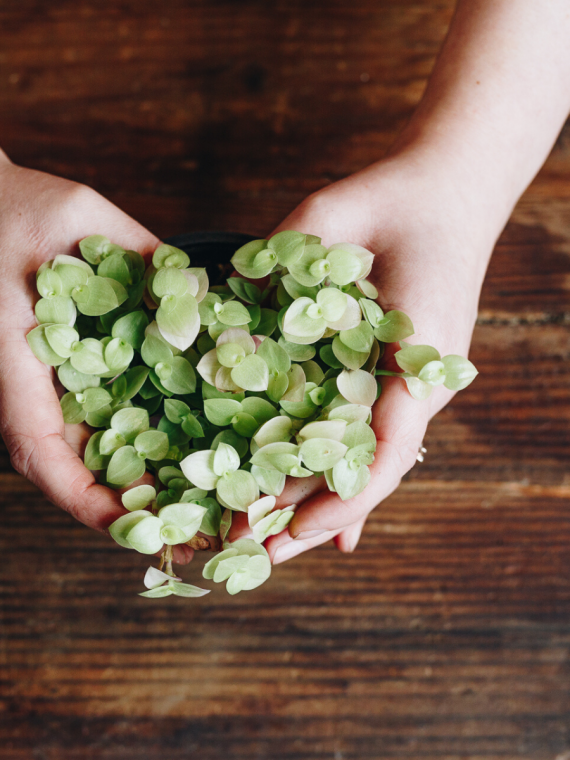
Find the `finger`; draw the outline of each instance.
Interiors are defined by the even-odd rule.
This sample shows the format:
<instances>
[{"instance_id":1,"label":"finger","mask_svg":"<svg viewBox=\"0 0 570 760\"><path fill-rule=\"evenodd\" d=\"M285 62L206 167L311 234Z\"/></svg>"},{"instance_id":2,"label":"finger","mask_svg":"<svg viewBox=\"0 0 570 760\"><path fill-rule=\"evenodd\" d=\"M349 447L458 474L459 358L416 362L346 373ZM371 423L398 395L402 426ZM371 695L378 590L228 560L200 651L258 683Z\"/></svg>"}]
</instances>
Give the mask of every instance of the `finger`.
<instances>
[{"instance_id":1,"label":"finger","mask_svg":"<svg viewBox=\"0 0 570 760\"><path fill-rule=\"evenodd\" d=\"M276 501L276 508L283 508L295 504L300 505L307 499L317 493L327 488L326 481L324 476L313 476L304 478L294 478L288 477L283 491Z\"/></svg>"},{"instance_id":2,"label":"finger","mask_svg":"<svg viewBox=\"0 0 570 760\"><path fill-rule=\"evenodd\" d=\"M366 516L368 512L395 489L403 476L415 463L418 450L423 439L429 416L429 408L412 398L401 381L395 378L384 378L382 394L373 411L372 427L376 435L378 443L374 461L370 467L371 481L363 492L354 498L343 502L336 494L323 491L308 499L297 511L289 527L289 532L293 537L302 539L311 538L321 533L343 529Z\"/></svg>"},{"instance_id":3,"label":"finger","mask_svg":"<svg viewBox=\"0 0 570 760\"><path fill-rule=\"evenodd\" d=\"M15 469L29 479L43 491L49 500L63 508L86 525L102 531L113 521L125 513L118 494L103 486L96 484L94 477L64 438L64 425L60 405L51 378L50 369L36 359L27 345L23 332L12 334L3 330L0 339L0 431L5 440Z\"/></svg>"},{"instance_id":4,"label":"finger","mask_svg":"<svg viewBox=\"0 0 570 760\"><path fill-rule=\"evenodd\" d=\"M328 541L335 537L340 531L336 530L322 533L313 538L302 539L293 539L287 531L284 531L278 535L270 538L266 541L265 545L273 564L279 564Z\"/></svg>"},{"instance_id":5,"label":"finger","mask_svg":"<svg viewBox=\"0 0 570 760\"><path fill-rule=\"evenodd\" d=\"M252 538L252 531L249 525L248 516L246 513L234 511L232 514L232 523L227 536L227 541L231 542L243 538Z\"/></svg>"},{"instance_id":6,"label":"finger","mask_svg":"<svg viewBox=\"0 0 570 760\"><path fill-rule=\"evenodd\" d=\"M334 540L335 544L340 551L346 553L350 553L355 550L360 539L363 528L366 522L366 517L362 518L346 528L336 536Z\"/></svg>"}]
</instances>

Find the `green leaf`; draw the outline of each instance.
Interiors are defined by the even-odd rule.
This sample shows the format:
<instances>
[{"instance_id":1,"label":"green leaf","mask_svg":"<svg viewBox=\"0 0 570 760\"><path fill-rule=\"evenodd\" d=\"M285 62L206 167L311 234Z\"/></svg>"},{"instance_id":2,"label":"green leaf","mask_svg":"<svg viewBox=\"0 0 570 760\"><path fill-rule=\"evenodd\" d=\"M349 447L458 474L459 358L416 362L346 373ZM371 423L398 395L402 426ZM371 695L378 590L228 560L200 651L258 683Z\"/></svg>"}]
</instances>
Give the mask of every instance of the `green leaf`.
<instances>
[{"instance_id":1,"label":"green leaf","mask_svg":"<svg viewBox=\"0 0 570 760\"><path fill-rule=\"evenodd\" d=\"M70 297L62 296L52 296L54 297L40 299L36 304L35 309L35 314L37 319L40 324L59 324L73 326L76 319L76 308L74 302Z\"/></svg>"},{"instance_id":2,"label":"green leaf","mask_svg":"<svg viewBox=\"0 0 570 760\"><path fill-rule=\"evenodd\" d=\"M169 449L169 440L167 435L163 432L153 430L141 433L134 439L134 446L138 453L146 459L157 461L165 458Z\"/></svg>"},{"instance_id":3,"label":"green leaf","mask_svg":"<svg viewBox=\"0 0 570 760\"><path fill-rule=\"evenodd\" d=\"M203 300L199 303L198 307L201 324L206 326L213 325L218 321L216 306L222 304L222 300L219 295L209 292L204 296Z\"/></svg>"},{"instance_id":4,"label":"green leaf","mask_svg":"<svg viewBox=\"0 0 570 760\"><path fill-rule=\"evenodd\" d=\"M270 373L270 375L267 390L267 395L272 401L279 402L288 389L289 381L287 373L282 371L278 372L274 371Z\"/></svg>"},{"instance_id":5,"label":"green leaf","mask_svg":"<svg viewBox=\"0 0 570 760\"><path fill-rule=\"evenodd\" d=\"M165 341L152 335L147 335L142 344L141 353L143 360L149 367L155 367L159 362L170 363L173 357L173 353L168 346Z\"/></svg>"},{"instance_id":6,"label":"green leaf","mask_svg":"<svg viewBox=\"0 0 570 760\"><path fill-rule=\"evenodd\" d=\"M332 345L332 351L339 364L352 370L356 370L364 366L369 358L370 352L359 352L350 348L342 342L340 337L338 335L334 337Z\"/></svg>"},{"instance_id":7,"label":"green leaf","mask_svg":"<svg viewBox=\"0 0 570 760\"><path fill-rule=\"evenodd\" d=\"M350 449L359 446L366 446L368 450L373 452L376 450L377 442L376 437L370 426L360 419L349 424L342 439L342 443L346 445Z\"/></svg>"},{"instance_id":8,"label":"green leaf","mask_svg":"<svg viewBox=\"0 0 570 760\"><path fill-rule=\"evenodd\" d=\"M409 391L413 398L420 401L426 399L432 394L433 386L428 384L416 377L404 377Z\"/></svg>"},{"instance_id":9,"label":"green leaf","mask_svg":"<svg viewBox=\"0 0 570 760\"><path fill-rule=\"evenodd\" d=\"M105 363L109 369L114 372L118 372L123 370L128 367L134 356L134 349L130 344L121 338L114 338L109 341L105 347L104 356Z\"/></svg>"},{"instance_id":10,"label":"green leaf","mask_svg":"<svg viewBox=\"0 0 570 760\"><path fill-rule=\"evenodd\" d=\"M326 344L320 348L319 353L319 357L324 363L330 367L335 368L342 368L344 363L341 359L337 358L335 353L333 349L333 345L329 344ZM340 343L340 339L336 336L335 337L336 340L338 338L337 343L337 351L338 349L338 343ZM332 343L334 344L334 338ZM341 353L344 351L341 349Z\"/></svg>"},{"instance_id":11,"label":"green leaf","mask_svg":"<svg viewBox=\"0 0 570 760\"><path fill-rule=\"evenodd\" d=\"M166 585L155 588L150 589L144 592L140 592L139 596L147 598L162 598L167 597L175 593L173 589L170 585Z\"/></svg>"},{"instance_id":12,"label":"green leaf","mask_svg":"<svg viewBox=\"0 0 570 760\"><path fill-rule=\"evenodd\" d=\"M258 428L259 426L255 418L250 415L243 412L240 412L231 418L231 423L233 428L236 433L247 438L251 438Z\"/></svg>"},{"instance_id":13,"label":"green leaf","mask_svg":"<svg viewBox=\"0 0 570 760\"><path fill-rule=\"evenodd\" d=\"M71 295L76 304L79 311L86 316L100 316L118 307L121 302L116 293L116 289L112 283L120 287L118 283L110 279L97 276L89 278L88 282L84 285L77 286L72 290ZM127 292L123 290L125 296Z\"/></svg>"},{"instance_id":14,"label":"green leaf","mask_svg":"<svg viewBox=\"0 0 570 760\"><path fill-rule=\"evenodd\" d=\"M95 339L87 338L74 344L70 358L70 361L73 368L84 374L102 375L110 371L103 358L103 354L104 348L102 343Z\"/></svg>"},{"instance_id":15,"label":"green leaf","mask_svg":"<svg viewBox=\"0 0 570 760\"><path fill-rule=\"evenodd\" d=\"M157 270L163 267L174 267L180 269L184 269L189 266L190 260L187 254L181 249L166 244L162 244L158 246L153 255L152 264Z\"/></svg>"},{"instance_id":16,"label":"green leaf","mask_svg":"<svg viewBox=\"0 0 570 760\"><path fill-rule=\"evenodd\" d=\"M140 485L123 493L121 499L124 507L131 512L142 510L152 502L156 497L156 491L153 486L147 485Z\"/></svg>"},{"instance_id":17,"label":"green leaf","mask_svg":"<svg viewBox=\"0 0 570 760\"><path fill-rule=\"evenodd\" d=\"M244 348L240 345L236 343L222 343L216 350L217 359L222 366L232 368L238 365L242 361L246 354Z\"/></svg>"},{"instance_id":18,"label":"green leaf","mask_svg":"<svg viewBox=\"0 0 570 760\"><path fill-rule=\"evenodd\" d=\"M140 391L148 376L149 372L147 367L138 366L130 369L122 376L126 381L126 388L121 397L123 401L131 399ZM115 388L115 384L113 384L113 388Z\"/></svg>"},{"instance_id":19,"label":"green leaf","mask_svg":"<svg viewBox=\"0 0 570 760\"><path fill-rule=\"evenodd\" d=\"M67 325L61 324L47 324L45 330L45 337L53 351L60 356L69 358L73 352L72 348L73 344L79 341L79 333L73 328Z\"/></svg>"},{"instance_id":20,"label":"green leaf","mask_svg":"<svg viewBox=\"0 0 570 760\"><path fill-rule=\"evenodd\" d=\"M240 465L240 458L238 453L232 446L225 443L220 443L215 453L213 461L213 471L220 477L234 471L238 470Z\"/></svg>"},{"instance_id":21,"label":"green leaf","mask_svg":"<svg viewBox=\"0 0 570 760\"><path fill-rule=\"evenodd\" d=\"M128 445L120 448L114 452L109 463L107 471L107 478L110 483L120 486L126 486L135 481L143 475L146 469L144 459L139 456L133 446Z\"/></svg>"},{"instance_id":22,"label":"green leaf","mask_svg":"<svg viewBox=\"0 0 570 760\"><path fill-rule=\"evenodd\" d=\"M227 283L234 294L242 300L250 304L260 304L262 295L261 290L254 284L244 279L237 277L229 277Z\"/></svg>"},{"instance_id":23,"label":"green leaf","mask_svg":"<svg viewBox=\"0 0 570 760\"><path fill-rule=\"evenodd\" d=\"M364 490L370 481L371 477L369 468L365 466L357 466L353 469L346 459L341 459L334 467L332 471L332 478L334 486L340 498L344 501L354 498Z\"/></svg>"},{"instance_id":24,"label":"green leaf","mask_svg":"<svg viewBox=\"0 0 570 760\"><path fill-rule=\"evenodd\" d=\"M263 424L256 433L253 439L259 448L261 448L271 443L288 442L292 436L292 423L290 418L286 416L276 416Z\"/></svg>"},{"instance_id":25,"label":"green leaf","mask_svg":"<svg viewBox=\"0 0 570 760\"><path fill-rule=\"evenodd\" d=\"M257 356L262 358L265 362L270 371L282 372L287 373L291 366L291 360L288 354L280 345L270 338L266 337L261 343L256 352Z\"/></svg>"},{"instance_id":26,"label":"green leaf","mask_svg":"<svg viewBox=\"0 0 570 760\"><path fill-rule=\"evenodd\" d=\"M165 388L173 393L182 395L194 393L196 387L196 375L194 369L190 363L181 356L176 356L170 360L169 365L171 369L171 373L166 377L161 377L161 381ZM155 368L158 374L159 368L157 364Z\"/></svg>"},{"instance_id":27,"label":"green leaf","mask_svg":"<svg viewBox=\"0 0 570 760\"><path fill-rule=\"evenodd\" d=\"M159 518L144 512L133 512L128 516L134 516L140 514L147 515L144 519L138 521L127 532L125 539L130 546L140 553L149 555L157 553L162 547L163 541L161 534L162 522Z\"/></svg>"},{"instance_id":28,"label":"green leaf","mask_svg":"<svg viewBox=\"0 0 570 760\"><path fill-rule=\"evenodd\" d=\"M233 512L228 508L224 510L224 512L220 524L220 538L223 543L225 541L231 527L233 518ZM236 552L232 552L232 557Z\"/></svg>"},{"instance_id":29,"label":"green leaf","mask_svg":"<svg viewBox=\"0 0 570 760\"><path fill-rule=\"evenodd\" d=\"M405 371L413 375L418 375L421 370L428 362L441 360L439 352L433 347L426 345L412 345L403 343L399 351L395 353L394 357L399 367Z\"/></svg>"},{"instance_id":30,"label":"green leaf","mask_svg":"<svg viewBox=\"0 0 570 760\"><path fill-rule=\"evenodd\" d=\"M99 265L103 257L111 243L109 239L101 235L91 235L81 240L79 243L80 252L86 261L93 265Z\"/></svg>"},{"instance_id":31,"label":"green leaf","mask_svg":"<svg viewBox=\"0 0 570 760\"><path fill-rule=\"evenodd\" d=\"M187 598L198 598L210 593L210 590L200 588L196 586L172 580L168 585L169 590L175 595ZM144 591L143 594L139 594L144 596Z\"/></svg>"},{"instance_id":32,"label":"green leaf","mask_svg":"<svg viewBox=\"0 0 570 760\"><path fill-rule=\"evenodd\" d=\"M83 397L81 403L84 409L87 413L94 412L111 403L113 399L110 393L103 388L98 387L96 388L89 388L82 392L81 396Z\"/></svg>"},{"instance_id":33,"label":"green leaf","mask_svg":"<svg viewBox=\"0 0 570 760\"><path fill-rule=\"evenodd\" d=\"M178 297L171 295L164 296L157 311L156 319L161 335L170 343L182 351L190 347L198 335L200 328L200 319L197 300L188 293Z\"/></svg>"},{"instance_id":34,"label":"green leaf","mask_svg":"<svg viewBox=\"0 0 570 760\"><path fill-rule=\"evenodd\" d=\"M198 487L203 489L209 491L215 488L218 481L219 477L214 470L214 465L215 451L211 450L198 451L187 456L180 464L182 470L187 479Z\"/></svg>"},{"instance_id":35,"label":"green leaf","mask_svg":"<svg viewBox=\"0 0 570 760\"><path fill-rule=\"evenodd\" d=\"M318 286L309 287L300 284L291 274L287 274L281 279L281 283L287 294L294 300L295 300L301 297L307 297L315 300L319 291ZM289 305L289 301L288 303L285 305Z\"/></svg>"},{"instance_id":36,"label":"green leaf","mask_svg":"<svg viewBox=\"0 0 570 760\"><path fill-rule=\"evenodd\" d=\"M293 364L288 373L288 387L286 392L282 397L281 402L285 401L290 402L303 402L305 394L306 382L306 377L301 366L297 364Z\"/></svg>"},{"instance_id":37,"label":"green leaf","mask_svg":"<svg viewBox=\"0 0 570 760\"><path fill-rule=\"evenodd\" d=\"M128 441L134 440L139 434L148 430L149 426L149 417L148 412L144 409L132 407L119 410L114 413L111 419L111 428L122 435Z\"/></svg>"},{"instance_id":38,"label":"green leaf","mask_svg":"<svg viewBox=\"0 0 570 760\"><path fill-rule=\"evenodd\" d=\"M261 308L259 321L255 328L255 334L268 336L272 335L277 327L277 312L272 309L265 308Z\"/></svg>"},{"instance_id":39,"label":"green leaf","mask_svg":"<svg viewBox=\"0 0 570 760\"><path fill-rule=\"evenodd\" d=\"M211 536L217 536L220 529L222 515L221 508L217 501L212 498L205 498L201 503L202 506L206 508L206 510L199 528L199 532Z\"/></svg>"},{"instance_id":40,"label":"green leaf","mask_svg":"<svg viewBox=\"0 0 570 760\"><path fill-rule=\"evenodd\" d=\"M268 245L277 255L279 264L285 267L289 267L300 259L304 251L307 236L300 232L284 230L274 235L268 240Z\"/></svg>"},{"instance_id":41,"label":"green leaf","mask_svg":"<svg viewBox=\"0 0 570 760\"><path fill-rule=\"evenodd\" d=\"M284 489L286 481L286 475L275 470L271 470L254 465L251 468L251 472L257 483L261 492L269 495L280 496Z\"/></svg>"},{"instance_id":42,"label":"green leaf","mask_svg":"<svg viewBox=\"0 0 570 760\"><path fill-rule=\"evenodd\" d=\"M49 325L40 325L32 330L26 335L26 339L35 357L45 364L51 367L56 367L65 362L65 358L56 353L50 345L46 335L46 330Z\"/></svg>"},{"instance_id":43,"label":"green leaf","mask_svg":"<svg viewBox=\"0 0 570 760\"><path fill-rule=\"evenodd\" d=\"M104 258L99 265L97 271L97 275L102 277L114 279L124 287L126 287L131 284L131 273L122 253L117 253Z\"/></svg>"},{"instance_id":44,"label":"green leaf","mask_svg":"<svg viewBox=\"0 0 570 760\"><path fill-rule=\"evenodd\" d=\"M387 343L400 341L414 334L414 327L409 317L402 312L394 310L386 313L384 317L374 330L375 337L379 340Z\"/></svg>"},{"instance_id":45,"label":"green leaf","mask_svg":"<svg viewBox=\"0 0 570 760\"><path fill-rule=\"evenodd\" d=\"M349 403L360 404L371 407L376 399L377 389L377 382L373 376L361 369L351 371L344 370L337 378L337 383L338 389L342 395Z\"/></svg>"},{"instance_id":46,"label":"green leaf","mask_svg":"<svg viewBox=\"0 0 570 760\"><path fill-rule=\"evenodd\" d=\"M155 295L160 299L166 296L182 296L187 292L188 286L188 281L182 272L178 269L171 267L165 267L158 270L152 282L152 289Z\"/></svg>"},{"instance_id":47,"label":"green leaf","mask_svg":"<svg viewBox=\"0 0 570 760\"><path fill-rule=\"evenodd\" d=\"M102 455L99 448L100 441L103 435L103 431L98 431L90 437L85 450L84 461L85 465L89 470L98 471L106 468L109 462L110 457Z\"/></svg>"},{"instance_id":48,"label":"green leaf","mask_svg":"<svg viewBox=\"0 0 570 760\"><path fill-rule=\"evenodd\" d=\"M130 512L120 517L109 526L109 532L111 536L118 544L124 548L132 548L128 540L129 533L139 523L152 517L149 512L141 511Z\"/></svg>"},{"instance_id":49,"label":"green leaf","mask_svg":"<svg viewBox=\"0 0 570 760\"><path fill-rule=\"evenodd\" d=\"M422 367L418 375L419 379L435 387L444 383L446 379L445 366L442 361L431 361Z\"/></svg>"},{"instance_id":50,"label":"green leaf","mask_svg":"<svg viewBox=\"0 0 570 760\"><path fill-rule=\"evenodd\" d=\"M458 355L451 354L444 357L442 360L445 370L445 385L448 389L456 391L461 390L468 386L475 378L478 372L474 365L467 359Z\"/></svg>"},{"instance_id":51,"label":"green leaf","mask_svg":"<svg viewBox=\"0 0 570 760\"><path fill-rule=\"evenodd\" d=\"M111 333L113 338L119 338L127 342L137 350L141 350L145 337L145 330L149 323L146 315L142 310L137 310L121 317L114 322Z\"/></svg>"},{"instance_id":52,"label":"green leaf","mask_svg":"<svg viewBox=\"0 0 570 760\"><path fill-rule=\"evenodd\" d=\"M228 472L218 480L217 487L217 495L219 500L225 505L233 509L240 511L247 511L248 506L259 498L259 490L256 481L249 471L237 470L238 471Z\"/></svg>"},{"instance_id":53,"label":"green leaf","mask_svg":"<svg viewBox=\"0 0 570 760\"><path fill-rule=\"evenodd\" d=\"M108 429L104 433L99 443L99 449L101 453L106 456L111 456L116 451L123 446L126 445L126 441L123 435L112 429Z\"/></svg>"},{"instance_id":54,"label":"green leaf","mask_svg":"<svg viewBox=\"0 0 570 760\"><path fill-rule=\"evenodd\" d=\"M328 438L310 438L302 443L300 450L300 456L305 465L314 472L320 472L332 468L339 461L343 458L348 449L345 445L336 440Z\"/></svg>"},{"instance_id":55,"label":"green leaf","mask_svg":"<svg viewBox=\"0 0 570 760\"><path fill-rule=\"evenodd\" d=\"M311 245L306 245L302 255L297 261L291 263L288 267L290 273L299 284L309 288L318 285L330 273L330 267L325 258L327 251L325 247L319 244L313 244Z\"/></svg>"},{"instance_id":56,"label":"green leaf","mask_svg":"<svg viewBox=\"0 0 570 760\"><path fill-rule=\"evenodd\" d=\"M326 260L330 267L328 274L331 281L339 286L344 286L357 280L362 270L362 264L359 258L353 254L344 250L332 250L326 255Z\"/></svg>"},{"instance_id":57,"label":"green leaf","mask_svg":"<svg viewBox=\"0 0 570 760\"><path fill-rule=\"evenodd\" d=\"M288 336L288 340L301 343L313 343L320 339L324 333L326 328L326 323L317 304L309 298L299 298L288 308L283 321L283 332Z\"/></svg>"},{"instance_id":58,"label":"green leaf","mask_svg":"<svg viewBox=\"0 0 570 760\"><path fill-rule=\"evenodd\" d=\"M229 399L212 399L204 401L204 411L207 418L213 424L222 427L230 425L233 418L241 412L241 403L237 401Z\"/></svg>"},{"instance_id":59,"label":"green leaf","mask_svg":"<svg viewBox=\"0 0 570 760\"><path fill-rule=\"evenodd\" d=\"M346 346L356 352L369 354L374 340L373 330L370 324L366 321L361 321L358 326L349 330L342 330L339 334L340 341Z\"/></svg>"},{"instance_id":60,"label":"green leaf","mask_svg":"<svg viewBox=\"0 0 570 760\"><path fill-rule=\"evenodd\" d=\"M359 301L362 311L367 321L368 321L372 328L377 328L381 323L384 318L384 313L378 304L371 300L362 297Z\"/></svg>"},{"instance_id":61,"label":"green leaf","mask_svg":"<svg viewBox=\"0 0 570 760\"><path fill-rule=\"evenodd\" d=\"M63 286L59 275L50 268L47 268L42 271L38 271L36 282L36 286L39 293L43 298L49 299L55 296L60 296L62 292Z\"/></svg>"},{"instance_id":62,"label":"green leaf","mask_svg":"<svg viewBox=\"0 0 570 760\"><path fill-rule=\"evenodd\" d=\"M316 355L316 348L312 345L304 345L290 342L281 336L278 341L278 343L288 354L291 360L295 362L302 362L310 360Z\"/></svg>"},{"instance_id":63,"label":"green leaf","mask_svg":"<svg viewBox=\"0 0 570 760\"><path fill-rule=\"evenodd\" d=\"M167 419L173 423L177 424L181 424L184 419L191 411L188 405L181 401L173 399L166 399L164 403L164 409Z\"/></svg>"},{"instance_id":64,"label":"green leaf","mask_svg":"<svg viewBox=\"0 0 570 760\"><path fill-rule=\"evenodd\" d=\"M81 404L76 399L76 394L70 393L71 392L64 394L60 401L64 422L67 424L79 424L85 420L86 412Z\"/></svg>"},{"instance_id":65,"label":"green leaf","mask_svg":"<svg viewBox=\"0 0 570 760\"><path fill-rule=\"evenodd\" d=\"M335 440L346 443L343 439L347 428L347 421L340 419L332 420L324 420L312 422L306 425L299 431L298 436L301 441L308 440L314 438Z\"/></svg>"},{"instance_id":66,"label":"green leaf","mask_svg":"<svg viewBox=\"0 0 570 760\"><path fill-rule=\"evenodd\" d=\"M234 327L247 324L252 321L251 315L246 307L238 301L228 301L223 304L219 304L217 309L215 306L218 320L224 325Z\"/></svg>"},{"instance_id":67,"label":"green leaf","mask_svg":"<svg viewBox=\"0 0 570 760\"><path fill-rule=\"evenodd\" d=\"M268 251L268 255L259 259L258 255L267 249L268 241L260 239L249 242L236 251L231 260L232 264L239 274L246 278L255 279L259 279L269 274L277 263L277 254L272 251Z\"/></svg>"},{"instance_id":68,"label":"green leaf","mask_svg":"<svg viewBox=\"0 0 570 760\"><path fill-rule=\"evenodd\" d=\"M177 528L183 532L183 541L188 541L198 532L203 518L207 511L205 507L192 503L179 503L169 505L163 508L159 511L158 516L167 528L173 527ZM174 538L174 531L170 535L168 531L163 530L161 534L164 542L168 544L170 537Z\"/></svg>"},{"instance_id":69,"label":"green leaf","mask_svg":"<svg viewBox=\"0 0 570 760\"><path fill-rule=\"evenodd\" d=\"M252 354L245 357L242 362L231 370L231 377L234 383L241 388L251 391L262 391L267 389L269 380L269 373L267 365L263 359L255 354Z\"/></svg>"},{"instance_id":70,"label":"green leaf","mask_svg":"<svg viewBox=\"0 0 570 760\"><path fill-rule=\"evenodd\" d=\"M369 299L373 299L374 300L378 298L379 294L377 289L372 283L365 279L359 279L356 284L361 293Z\"/></svg>"},{"instance_id":71,"label":"green leaf","mask_svg":"<svg viewBox=\"0 0 570 760\"><path fill-rule=\"evenodd\" d=\"M72 392L77 393L81 392L90 387L98 387L101 381L99 376L91 375L86 375L74 369L68 360L58 368L58 378L64 388Z\"/></svg>"}]
</instances>

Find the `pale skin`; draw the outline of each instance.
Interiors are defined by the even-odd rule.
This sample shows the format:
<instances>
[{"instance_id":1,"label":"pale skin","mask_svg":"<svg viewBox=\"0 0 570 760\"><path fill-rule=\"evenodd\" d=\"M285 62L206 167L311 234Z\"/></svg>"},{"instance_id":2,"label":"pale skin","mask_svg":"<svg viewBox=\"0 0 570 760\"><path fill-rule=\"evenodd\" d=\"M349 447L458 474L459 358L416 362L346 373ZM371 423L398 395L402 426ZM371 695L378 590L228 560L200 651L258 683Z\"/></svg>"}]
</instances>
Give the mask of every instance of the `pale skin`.
<instances>
[{"instance_id":1,"label":"pale skin","mask_svg":"<svg viewBox=\"0 0 570 760\"><path fill-rule=\"evenodd\" d=\"M479 294L491 251L517 200L545 160L570 110L570 7L567 0L461 0L422 102L387 158L307 198L277 229L298 229L321 236L325 245L346 240L366 247L376 255L372 276L383 309L402 309L412 318L417 330L410 342L434 344L442 354L467 354L476 317ZM155 236L92 190L72 182L16 166L0 154L0 237L2 244L4 294L0 315L0 425L15 468L39 486L50 500L92 528L103 531L124 512L117 494L98 484L77 455L85 433L64 425L50 370L34 358L24 337L34 325L34 274L41 263L60 253L76 253L78 240L90 234L101 233L121 245L148 254L160 243ZM397 487L403 475L413 466L429 421L454 395L439 386L427 401L417 402L409 396L402 380L383 378L383 394L373 410L373 428L379 442L369 487L358 497L343 503L316 478L289 482L278 505L299 504L289 530L269 539L266 545L275 564L333 538L341 551L354 551L369 512ZM230 538L248 533L243 519L236 519ZM188 562L193 552L178 547L175 560Z\"/></svg>"}]
</instances>

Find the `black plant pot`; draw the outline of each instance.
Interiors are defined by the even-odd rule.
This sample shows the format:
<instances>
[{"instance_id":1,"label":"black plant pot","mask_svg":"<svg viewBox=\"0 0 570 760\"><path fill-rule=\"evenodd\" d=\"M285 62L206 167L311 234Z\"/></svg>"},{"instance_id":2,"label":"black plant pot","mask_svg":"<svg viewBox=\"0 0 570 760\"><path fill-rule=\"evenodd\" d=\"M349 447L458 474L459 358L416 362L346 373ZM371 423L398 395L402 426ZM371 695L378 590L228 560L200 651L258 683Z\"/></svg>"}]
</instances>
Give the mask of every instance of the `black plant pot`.
<instances>
[{"instance_id":1,"label":"black plant pot","mask_svg":"<svg viewBox=\"0 0 570 760\"><path fill-rule=\"evenodd\" d=\"M232 268L229 262L235 251L248 242L257 238L248 234L225 232L195 232L178 234L170 237L163 242L183 250L189 255L192 267L206 267L211 285L222 284L231 273Z\"/></svg>"}]
</instances>

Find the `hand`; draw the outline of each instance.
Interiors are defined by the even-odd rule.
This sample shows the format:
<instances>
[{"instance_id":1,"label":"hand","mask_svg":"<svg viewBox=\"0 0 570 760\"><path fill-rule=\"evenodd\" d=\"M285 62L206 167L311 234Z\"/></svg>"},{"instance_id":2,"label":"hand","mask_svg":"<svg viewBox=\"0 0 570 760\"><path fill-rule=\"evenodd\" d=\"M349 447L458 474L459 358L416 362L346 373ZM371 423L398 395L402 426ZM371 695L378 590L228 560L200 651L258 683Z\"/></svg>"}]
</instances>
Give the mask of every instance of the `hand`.
<instances>
[{"instance_id":1,"label":"hand","mask_svg":"<svg viewBox=\"0 0 570 760\"><path fill-rule=\"evenodd\" d=\"M117 243L145 254L153 251L160 242L157 238L93 190L79 184L13 165L0 150L0 263L2 275L0 311L0 431L8 448L13 466L42 490L48 499L90 527L103 531L124 512L118 493L97 483L78 455L89 435L86 426L64 425L51 369L37 360L28 347L25 335L37 324L33 307L36 300L35 275L40 264L60 254L77 254L79 240L91 234L104 234ZM193 551L183 546L183 559L189 559Z\"/></svg>"},{"instance_id":2,"label":"hand","mask_svg":"<svg viewBox=\"0 0 570 760\"><path fill-rule=\"evenodd\" d=\"M408 342L433 344L443 355L451 353L467 355L477 311L479 291L496 232L475 221L436 167L425 157L400 156L379 164L313 195L297 208L276 230L293 229L321 236L325 245L343 241L360 244L377 255L370 279L379 290L379 302L384 310L400 309L411 317L417 332ZM378 440L370 485L357 497L345 502L328 490L323 478L290 480L278 501L278 506L300 505L288 530L268 540L266 545L274 563L279 563L334 537L339 550L349 552L355 548L368 513L397 487L402 477L415 463L429 419L451 399L453 394L442 386L436 388L428 400L420 402L411 397L403 380L383 377L383 392L373 409L372 426ZM247 524L242 515L235 515L230 540L248 533ZM388 354L383 363L388 369L400 370Z\"/></svg>"}]
</instances>

